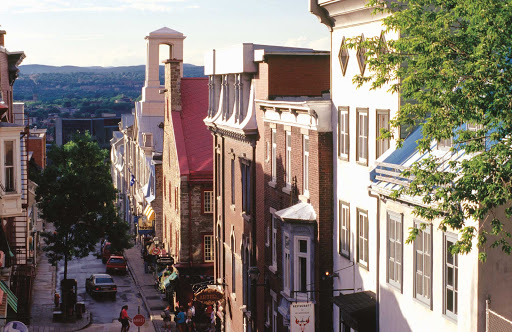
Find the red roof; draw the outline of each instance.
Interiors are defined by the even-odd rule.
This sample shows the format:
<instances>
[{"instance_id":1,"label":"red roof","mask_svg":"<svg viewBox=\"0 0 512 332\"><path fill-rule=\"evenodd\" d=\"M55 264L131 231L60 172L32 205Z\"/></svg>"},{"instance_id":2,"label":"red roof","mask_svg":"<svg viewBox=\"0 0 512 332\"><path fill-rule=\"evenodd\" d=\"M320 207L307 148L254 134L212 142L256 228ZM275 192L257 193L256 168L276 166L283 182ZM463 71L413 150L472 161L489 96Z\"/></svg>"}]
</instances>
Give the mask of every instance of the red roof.
<instances>
[{"instance_id":1,"label":"red roof","mask_svg":"<svg viewBox=\"0 0 512 332\"><path fill-rule=\"evenodd\" d=\"M208 78L182 78L181 83L182 112L172 112L172 118L180 169L182 175L189 175L189 178L199 180L203 179L207 180L211 180L213 176L213 160L212 135L202 120L207 116L208 104Z\"/></svg>"}]
</instances>

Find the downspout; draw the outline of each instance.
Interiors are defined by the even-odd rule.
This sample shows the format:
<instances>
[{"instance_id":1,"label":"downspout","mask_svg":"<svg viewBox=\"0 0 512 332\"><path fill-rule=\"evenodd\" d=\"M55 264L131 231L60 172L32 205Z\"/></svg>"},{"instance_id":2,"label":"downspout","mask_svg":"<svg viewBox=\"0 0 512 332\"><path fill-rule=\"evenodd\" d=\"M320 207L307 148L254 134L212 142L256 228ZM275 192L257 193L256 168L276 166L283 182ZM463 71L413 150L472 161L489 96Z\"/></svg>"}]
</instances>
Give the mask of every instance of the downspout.
<instances>
[{"instance_id":1,"label":"downspout","mask_svg":"<svg viewBox=\"0 0 512 332\"><path fill-rule=\"evenodd\" d=\"M256 181L252 181L256 179L256 141L254 141L252 145L252 158L251 177L250 181L251 189L251 210L252 216L251 220L252 224L251 239L252 243L251 252L252 259L251 266L257 266L256 247L257 247L256 240L257 242L256 232L257 228L256 227ZM250 297L251 301L251 318L253 322L254 331L258 330L257 329L256 318L252 316L256 314L257 296L256 290L257 292L256 282L251 282L251 293L254 297ZM248 273L245 270L244 273Z\"/></svg>"},{"instance_id":2,"label":"downspout","mask_svg":"<svg viewBox=\"0 0 512 332\"><path fill-rule=\"evenodd\" d=\"M224 279L226 275L226 262L224 248L226 230L225 229L225 197L224 191L225 193L225 167L224 169L225 161L224 155L225 151L225 147L224 136L221 136L221 157L219 158L221 163L218 167L222 165L221 170L221 180L222 185L220 195L221 193L222 216L222 244L223 248L221 249L223 253L222 257L223 275L222 273L223 278L222 282L223 288L225 287L224 284ZM224 331L226 331L226 318L227 320L226 307L223 310L223 319L222 326ZM225 288L223 292L226 293Z\"/></svg>"},{"instance_id":3,"label":"downspout","mask_svg":"<svg viewBox=\"0 0 512 332\"><path fill-rule=\"evenodd\" d=\"M376 221L377 239L376 244L377 242L376 269L376 331L378 332L380 330L379 315L380 307L379 309L380 297L380 195L376 195L372 194L371 190L371 186L368 186L368 192L369 196L376 198L377 207L376 211Z\"/></svg>"}]
</instances>

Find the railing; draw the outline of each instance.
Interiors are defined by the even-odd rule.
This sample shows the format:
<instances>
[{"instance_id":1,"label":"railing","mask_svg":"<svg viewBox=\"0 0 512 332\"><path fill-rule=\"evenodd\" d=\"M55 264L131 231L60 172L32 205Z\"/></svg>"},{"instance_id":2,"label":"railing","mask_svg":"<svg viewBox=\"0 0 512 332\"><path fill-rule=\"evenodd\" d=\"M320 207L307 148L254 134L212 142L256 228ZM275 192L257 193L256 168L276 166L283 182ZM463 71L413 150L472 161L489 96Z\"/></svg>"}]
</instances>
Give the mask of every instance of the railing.
<instances>
[{"instance_id":1,"label":"railing","mask_svg":"<svg viewBox=\"0 0 512 332\"><path fill-rule=\"evenodd\" d=\"M490 302L488 299L486 302L486 332L505 332L512 331L512 321L506 318L491 310L489 306Z\"/></svg>"},{"instance_id":2,"label":"railing","mask_svg":"<svg viewBox=\"0 0 512 332\"><path fill-rule=\"evenodd\" d=\"M376 162L377 167L375 170L376 176L376 180L390 183L402 186L408 187L412 179L414 179L414 176L405 177L401 173L409 168L404 166L382 162Z\"/></svg>"}]
</instances>

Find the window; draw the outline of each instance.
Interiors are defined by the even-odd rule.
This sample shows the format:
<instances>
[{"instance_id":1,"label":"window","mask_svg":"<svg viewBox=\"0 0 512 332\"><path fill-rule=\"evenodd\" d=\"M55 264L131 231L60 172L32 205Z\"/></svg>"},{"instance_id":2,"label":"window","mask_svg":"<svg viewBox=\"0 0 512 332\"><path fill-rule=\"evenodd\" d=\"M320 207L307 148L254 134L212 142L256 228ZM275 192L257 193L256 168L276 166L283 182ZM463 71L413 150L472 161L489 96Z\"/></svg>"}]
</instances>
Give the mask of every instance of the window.
<instances>
[{"instance_id":1,"label":"window","mask_svg":"<svg viewBox=\"0 0 512 332\"><path fill-rule=\"evenodd\" d=\"M14 141L5 141L4 146L5 180L5 192L12 192L16 191L15 184L15 180L14 157Z\"/></svg>"},{"instance_id":2,"label":"window","mask_svg":"<svg viewBox=\"0 0 512 332\"><path fill-rule=\"evenodd\" d=\"M346 71L348 63L349 58L349 54L347 49L345 46L345 37L343 37L338 56L342 72L343 76L345 76Z\"/></svg>"},{"instance_id":3,"label":"window","mask_svg":"<svg viewBox=\"0 0 512 332\"><path fill-rule=\"evenodd\" d=\"M286 150L285 163L286 161L285 172L285 177L286 187L291 187L291 178L292 180L291 173L291 133L290 131L286 131L285 140Z\"/></svg>"},{"instance_id":4,"label":"window","mask_svg":"<svg viewBox=\"0 0 512 332\"><path fill-rule=\"evenodd\" d=\"M277 332L278 330L277 319L278 311L278 306L276 296L273 296L272 303L272 332Z\"/></svg>"},{"instance_id":5,"label":"window","mask_svg":"<svg viewBox=\"0 0 512 332\"><path fill-rule=\"evenodd\" d=\"M361 75L363 75L365 71L366 61L366 56L365 54L367 50L366 49L366 48L361 45L361 42L364 42L365 39L363 33L360 38L360 44L358 47L356 55L358 63L360 70Z\"/></svg>"},{"instance_id":6,"label":"window","mask_svg":"<svg viewBox=\"0 0 512 332\"><path fill-rule=\"evenodd\" d=\"M369 230L368 217L367 211L362 210L357 208L357 220L358 220L357 224L358 230L357 235L358 233L357 239L358 243L357 260L359 264L367 269L369 268L368 259L369 261L368 242L368 234Z\"/></svg>"},{"instance_id":7,"label":"window","mask_svg":"<svg viewBox=\"0 0 512 332\"><path fill-rule=\"evenodd\" d=\"M340 201L339 204L339 252L340 254L349 258L350 254L350 209L349 204Z\"/></svg>"},{"instance_id":8,"label":"window","mask_svg":"<svg viewBox=\"0 0 512 332\"><path fill-rule=\"evenodd\" d=\"M340 107L338 111L338 155L340 158L348 160L349 158L349 107Z\"/></svg>"},{"instance_id":9,"label":"window","mask_svg":"<svg viewBox=\"0 0 512 332\"><path fill-rule=\"evenodd\" d=\"M251 213L251 184L250 165L244 162L243 161L241 165L242 185L242 207L243 211L246 215L250 215Z\"/></svg>"},{"instance_id":10,"label":"window","mask_svg":"<svg viewBox=\"0 0 512 332\"><path fill-rule=\"evenodd\" d=\"M306 196L310 195L309 194L309 136L305 135L303 137L303 194Z\"/></svg>"},{"instance_id":11,"label":"window","mask_svg":"<svg viewBox=\"0 0 512 332\"><path fill-rule=\"evenodd\" d=\"M451 148L452 144L452 138L447 138L449 139L439 139L438 142L438 149L441 150L448 150Z\"/></svg>"},{"instance_id":12,"label":"window","mask_svg":"<svg viewBox=\"0 0 512 332\"><path fill-rule=\"evenodd\" d=\"M221 160L221 155L219 151L217 151L216 156L216 166L215 164L216 170L216 182L215 180L216 186L216 195L219 196L221 195L221 185L222 179Z\"/></svg>"},{"instance_id":13,"label":"window","mask_svg":"<svg viewBox=\"0 0 512 332\"><path fill-rule=\"evenodd\" d=\"M178 187L175 187L175 210L178 211Z\"/></svg>"},{"instance_id":14,"label":"window","mask_svg":"<svg viewBox=\"0 0 512 332\"><path fill-rule=\"evenodd\" d=\"M290 251L290 239L288 234L284 234L284 256L283 277L283 289L285 293L289 295L290 293L291 270Z\"/></svg>"},{"instance_id":15,"label":"window","mask_svg":"<svg viewBox=\"0 0 512 332\"><path fill-rule=\"evenodd\" d=\"M213 213L214 209L214 198L213 191L204 191L203 194L203 213Z\"/></svg>"},{"instance_id":16,"label":"window","mask_svg":"<svg viewBox=\"0 0 512 332\"><path fill-rule=\"evenodd\" d=\"M387 259L388 263L387 270L387 282L401 290L402 280L402 276L403 238L402 230L403 228L402 215L392 212L388 212L387 215Z\"/></svg>"},{"instance_id":17,"label":"window","mask_svg":"<svg viewBox=\"0 0 512 332\"><path fill-rule=\"evenodd\" d=\"M357 162L364 165L368 165L368 109L357 109Z\"/></svg>"},{"instance_id":18,"label":"window","mask_svg":"<svg viewBox=\"0 0 512 332\"><path fill-rule=\"evenodd\" d=\"M310 257L309 238L305 237L295 237L295 246L294 250L295 254L295 272L294 270L295 280L294 291L297 297L308 297L308 291L310 287L311 283L310 274Z\"/></svg>"},{"instance_id":19,"label":"window","mask_svg":"<svg viewBox=\"0 0 512 332\"><path fill-rule=\"evenodd\" d=\"M213 262L214 260L213 241L213 235L204 235L203 241L204 249L204 262Z\"/></svg>"},{"instance_id":20,"label":"window","mask_svg":"<svg viewBox=\"0 0 512 332\"><path fill-rule=\"evenodd\" d=\"M431 226L427 226L424 230L419 229L418 233L414 242L414 249L415 253L414 262L415 269L414 286L414 290L415 298L428 305L431 306L432 273L431 275L432 263L431 259L432 255L431 236ZM419 228L420 222L415 225Z\"/></svg>"},{"instance_id":21,"label":"window","mask_svg":"<svg viewBox=\"0 0 512 332\"><path fill-rule=\"evenodd\" d=\"M277 231L276 218L274 214L273 213L271 217L272 221L272 265L276 270L277 268Z\"/></svg>"},{"instance_id":22,"label":"window","mask_svg":"<svg viewBox=\"0 0 512 332\"><path fill-rule=\"evenodd\" d=\"M233 235L231 237L231 250L232 276L232 287L231 289L232 293L236 293L236 271L235 252L235 239Z\"/></svg>"},{"instance_id":23,"label":"window","mask_svg":"<svg viewBox=\"0 0 512 332\"><path fill-rule=\"evenodd\" d=\"M381 129L390 130L389 123L389 119L390 115L389 110L377 110L377 126L376 139L377 137L376 146L376 158L379 158L382 154L388 150L390 146L390 142L389 138L383 139L377 139L381 134Z\"/></svg>"},{"instance_id":24,"label":"window","mask_svg":"<svg viewBox=\"0 0 512 332\"><path fill-rule=\"evenodd\" d=\"M271 134L271 145L272 143L271 150L271 181L275 183L276 182L277 166L277 158L276 153L277 149L276 136L276 129L272 129Z\"/></svg>"},{"instance_id":25,"label":"window","mask_svg":"<svg viewBox=\"0 0 512 332\"><path fill-rule=\"evenodd\" d=\"M445 233L444 242L444 313L449 317L457 319L458 309L458 255L452 255L450 249L455 243L457 239L456 235L446 234Z\"/></svg>"},{"instance_id":26,"label":"window","mask_svg":"<svg viewBox=\"0 0 512 332\"><path fill-rule=\"evenodd\" d=\"M234 205L235 205L235 192L236 194L235 187L235 160L233 159L231 159L231 204Z\"/></svg>"}]
</instances>

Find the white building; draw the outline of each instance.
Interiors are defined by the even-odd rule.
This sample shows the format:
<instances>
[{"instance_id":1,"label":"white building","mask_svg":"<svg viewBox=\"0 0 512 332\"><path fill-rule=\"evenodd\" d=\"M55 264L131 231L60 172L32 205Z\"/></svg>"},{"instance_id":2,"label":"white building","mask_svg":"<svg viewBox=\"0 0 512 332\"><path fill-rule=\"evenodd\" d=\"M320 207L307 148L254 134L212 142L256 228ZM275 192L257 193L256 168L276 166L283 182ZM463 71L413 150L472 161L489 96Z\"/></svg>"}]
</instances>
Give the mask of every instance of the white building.
<instances>
[{"instance_id":1,"label":"white building","mask_svg":"<svg viewBox=\"0 0 512 332\"><path fill-rule=\"evenodd\" d=\"M413 131L400 150L395 150L395 141L377 140L379 128L387 128L389 119L394 117L400 106L399 95L387 93L387 87L371 92L366 85L358 89L352 82L353 76L366 70L362 50L346 50L341 47L346 39L360 36L364 38L376 37L390 40L399 37L396 33L383 33L382 14L374 15L363 0L350 1L310 0L310 9L331 32L331 93L333 105L334 161L334 203L335 207L334 234L334 289L333 312L333 331L485 331L486 318L490 324L489 331L502 331L493 329L494 323L502 324L505 330L512 330L512 323L505 321L512 317L510 281L512 277L512 264L510 257L497 250L486 250L489 256L486 264L478 262L478 247L466 256L451 256L447 249L457 238L457 233L438 230L439 220L429 224L412 244L405 244L410 228L424 221L411 214L415 206L422 203L415 197L403 197L399 200L390 199L391 191L401 185L407 185L408 179L399 178L399 172L421 157L416 151L415 141L421 136L420 130ZM495 312L486 311L486 301L489 297ZM445 147L435 147L432 153L446 153ZM449 158L460 158L460 154L453 154ZM480 221L472 223L480 227L484 224Z\"/></svg>"}]
</instances>

